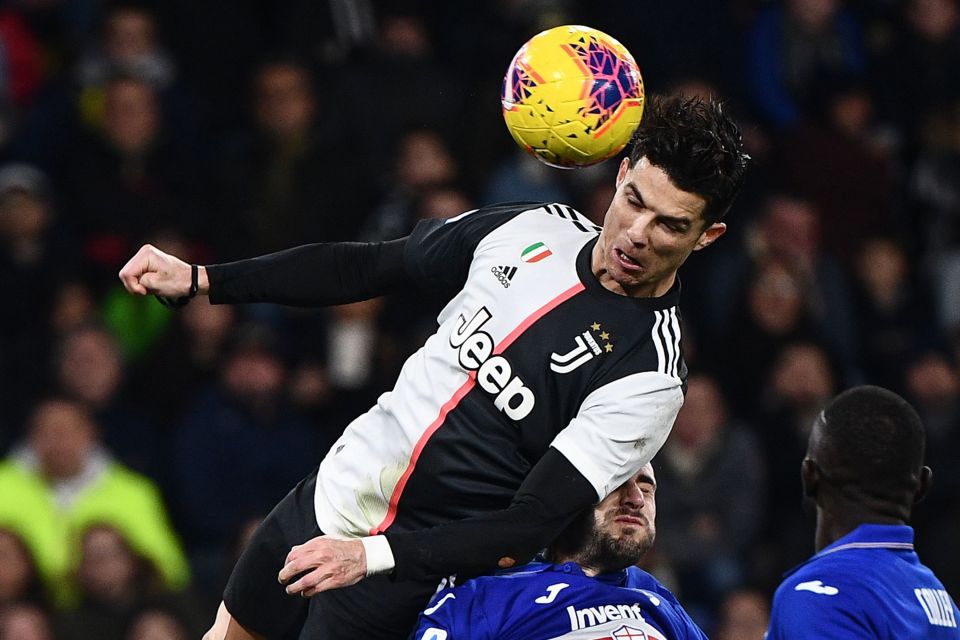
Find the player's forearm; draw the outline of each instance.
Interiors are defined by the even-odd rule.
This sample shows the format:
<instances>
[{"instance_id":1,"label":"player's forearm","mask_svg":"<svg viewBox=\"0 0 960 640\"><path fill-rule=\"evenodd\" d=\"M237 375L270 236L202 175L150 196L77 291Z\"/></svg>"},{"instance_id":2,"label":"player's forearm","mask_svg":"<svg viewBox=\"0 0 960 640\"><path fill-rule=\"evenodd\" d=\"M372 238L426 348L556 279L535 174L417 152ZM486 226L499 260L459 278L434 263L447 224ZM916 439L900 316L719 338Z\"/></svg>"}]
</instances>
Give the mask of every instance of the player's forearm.
<instances>
[{"instance_id":1,"label":"player's forearm","mask_svg":"<svg viewBox=\"0 0 960 640\"><path fill-rule=\"evenodd\" d=\"M311 306L343 304L373 298L395 290L410 281L404 264L403 251L405 239L380 243L327 243L306 245L255 258L205 267L211 303L269 302L297 306Z\"/></svg>"},{"instance_id":2,"label":"player's forearm","mask_svg":"<svg viewBox=\"0 0 960 640\"><path fill-rule=\"evenodd\" d=\"M476 574L496 570L504 558L511 559L513 564L524 563L549 544L574 517L598 499L591 483L557 451L551 449L531 473L509 508L483 516L446 524L422 531L386 534L395 560L394 576L398 579L407 579L444 576L456 573Z\"/></svg>"}]
</instances>

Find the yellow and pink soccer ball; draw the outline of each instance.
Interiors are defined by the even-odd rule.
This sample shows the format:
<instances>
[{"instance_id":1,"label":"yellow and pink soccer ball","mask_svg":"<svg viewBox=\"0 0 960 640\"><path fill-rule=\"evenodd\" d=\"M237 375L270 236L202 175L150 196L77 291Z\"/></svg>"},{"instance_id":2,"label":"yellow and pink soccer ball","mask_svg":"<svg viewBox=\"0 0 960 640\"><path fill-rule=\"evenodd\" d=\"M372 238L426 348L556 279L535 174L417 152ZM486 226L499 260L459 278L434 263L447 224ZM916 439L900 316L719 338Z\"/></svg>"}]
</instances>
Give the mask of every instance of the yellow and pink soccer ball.
<instances>
[{"instance_id":1,"label":"yellow and pink soccer ball","mask_svg":"<svg viewBox=\"0 0 960 640\"><path fill-rule=\"evenodd\" d=\"M582 167L598 163L621 152L641 120L644 104L644 85L638 66L629 51L615 39L598 30L582 26L567 25L553 28L537 34L521 47L510 63L503 82L501 98L504 119L514 140L529 153L549 165L564 168Z\"/></svg>"}]
</instances>

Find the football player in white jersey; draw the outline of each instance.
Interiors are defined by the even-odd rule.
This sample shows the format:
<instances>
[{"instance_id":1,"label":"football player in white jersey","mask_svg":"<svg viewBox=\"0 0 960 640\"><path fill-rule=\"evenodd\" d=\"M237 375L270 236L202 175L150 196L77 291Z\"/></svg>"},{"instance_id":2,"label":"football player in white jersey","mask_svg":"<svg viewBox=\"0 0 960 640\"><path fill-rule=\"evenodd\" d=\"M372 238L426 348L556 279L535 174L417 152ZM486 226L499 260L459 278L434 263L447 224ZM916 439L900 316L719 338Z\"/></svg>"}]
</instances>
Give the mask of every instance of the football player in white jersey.
<instances>
[{"instance_id":1,"label":"football player in white jersey","mask_svg":"<svg viewBox=\"0 0 960 640\"><path fill-rule=\"evenodd\" d=\"M516 203L486 207L449 220L422 220L409 237L389 242L316 244L229 264L199 267L145 245L119 273L129 292L185 302L194 295L208 294L213 302L270 302L298 305L340 304L421 286L447 291L452 298L438 318L438 330L405 364L393 391L351 423L320 465L267 518L234 569L212 638L282 637L293 630L315 638L405 637L441 577L455 573L477 575L533 557L578 513L621 485L653 457L666 438L682 402L686 371L681 350L678 270L691 253L712 244L727 229L723 221L742 183L747 161L739 129L715 100L653 98L616 175L616 191L601 229L571 208L557 203Z\"/></svg>"}]
</instances>

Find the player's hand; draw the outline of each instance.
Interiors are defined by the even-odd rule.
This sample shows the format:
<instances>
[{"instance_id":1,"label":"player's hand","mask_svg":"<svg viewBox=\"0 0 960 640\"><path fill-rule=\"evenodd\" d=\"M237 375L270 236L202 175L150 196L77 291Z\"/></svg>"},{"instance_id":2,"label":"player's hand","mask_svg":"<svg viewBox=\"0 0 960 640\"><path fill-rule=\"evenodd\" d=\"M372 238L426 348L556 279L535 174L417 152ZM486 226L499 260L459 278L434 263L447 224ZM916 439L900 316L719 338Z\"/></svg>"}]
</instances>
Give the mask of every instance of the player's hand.
<instances>
[{"instance_id":1,"label":"player's hand","mask_svg":"<svg viewBox=\"0 0 960 640\"><path fill-rule=\"evenodd\" d=\"M363 544L358 539L348 540L337 539L326 536L321 536L312 539L304 544L293 547L287 557L283 568L278 575L279 582L286 585L286 592L291 595L299 594L304 597L310 597L324 591L349 586L357 583L366 576L367 564ZM291 579L307 572L294 582L287 584Z\"/></svg>"},{"instance_id":2,"label":"player's hand","mask_svg":"<svg viewBox=\"0 0 960 640\"><path fill-rule=\"evenodd\" d=\"M147 243L136 253L119 272L119 277L126 289L131 293L139 295L156 295L168 298L179 298L188 294L191 286L191 266L177 257L165 253ZM200 268L199 293L206 293L208 287L205 270Z\"/></svg>"}]
</instances>

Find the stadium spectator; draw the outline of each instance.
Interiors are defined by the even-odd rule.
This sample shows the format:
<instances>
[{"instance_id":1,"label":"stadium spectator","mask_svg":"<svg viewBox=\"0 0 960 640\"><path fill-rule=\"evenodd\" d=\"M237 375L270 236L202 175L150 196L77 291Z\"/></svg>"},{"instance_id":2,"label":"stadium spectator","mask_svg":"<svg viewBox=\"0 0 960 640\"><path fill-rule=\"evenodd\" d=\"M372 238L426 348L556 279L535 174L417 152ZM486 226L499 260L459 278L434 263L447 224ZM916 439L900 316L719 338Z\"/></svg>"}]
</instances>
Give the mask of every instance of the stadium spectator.
<instances>
[{"instance_id":1,"label":"stadium spectator","mask_svg":"<svg viewBox=\"0 0 960 640\"><path fill-rule=\"evenodd\" d=\"M46 602L46 596L35 559L23 538L12 529L0 528L0 610L14 603L30 603L43 606Z\"/></svg>"},{"instance_id":2,"label":"stadium spectator","mask_svg":"<svg viewBox=\"0 0 960 640\"><path fill-rule=\"evenodd\" d=\"M59 275L75 266L70 259L69 245L63 242L55 225L52 187L45 174L31 165L15 163L0 166L0 291L18 303L10 305L0 317L0 375L2 381L4 414L12 424L20 424L38 392L47 381L44 364L49 361L50 341L41 319L49 315Z\"/></svg>"},{"instance_id":3,"label":"stadium spectator","mask_svg":"<svg viewBox=\"0 0 960 640\"><path fill-rule=\"evenodd\" d=\"M678 574L680 593L695 619L708 622L713 613L711 603L719 601L723 594L743 583L747 574L747 554L760 532L765 480L762 453L752 433L730 417L718 383L711 376L696 374L690 376L684 406L678 415L671 435L659 456L659 485L671 497L661 505L659 513L662 536L658 547Z\"/></svg>"},{"instance_id":4,"label":"stadium spectator","mask_svg":"<svg viewBox=\"0 0 960 640\"><path fill-rule=\"evenodd\" d=\"M960 638L960 611L934 573L920 562L913 545L914 531L908 524L914 504L922 499L930 484L931 469L924 465L925 445L924 427L918 414L902 397L879 387L860 386L838 395L814 422L801 474L806 498L816 504L815 556L789 573L774 595L768 640L834 637L909 638Z\"/></svg>"},{"instance_id":5,"label":"stadium spectator","mask_svg":"<svg viewBox=\"0 0 960 640\"><path fill-rule=\"evenodd\" d=\"M0 638L15 640L57 640L52 622L48 613L41 608L33 604L14 604L8 607L0 608Z\"/></svg>"},{"instance_id":6,"label":"stadium spectator","mask_svg":"<svg viewBox=\"0 0 960 640\"><path fill-rule=\"evenodd\" d=\"M54 398L39 403L31 415L27 440L0 464L0 523L21 533L29 548L33 549L41 575L60 603L75 598L75 584L69 576L78 559L72 543L76 534L94 523L109 523L122 532L132 548L152 561L159 571L165 585L172 589L184 588L189 579L188 568L175 534L170 527L160 494L152 482L117 463L97 439L97 426L82 405L66 399Z\"/></svg>"},{"instance_id":7,"label":"stadium spectator","mask_svg":"<svg viewBox=\"0 0 960 640\"><path fill-rule=\"evenodd\" d=\"M187 640L198 637L183 614L168 606L146 606L133 616L122 640Z\"/></svg>"},{"instance_id":8,"label":"stadium spectator","mask_svg":"<svg viewBox=\"0 0 960 640\"><path fill-rule=\"evenodd\" d=\"M89 104L98 102L92 95L82 95L84 91L102 89L118 71L134 74L146 80L158 91L168 89L176 80L177 72L175 63L159 41L157 20L145 4L125 3L113 4L107 11L104 20L102 38L79 59L76 72L77 80L81 90L80 102Z\"/></svg>"},{"instance_id":9,"label":"stadium spectator","mask_svg":"<svg viewBox=\"0 0 960 640\"><path fill-rule=\"evenodd\" d=\"M187 407L192 403L198 392L214 384L230 337L236 324L236 313L232 307L211 305L205 300L197 300L197 304L193 304L173 314L171 327L139 362L133 364L130 374L130 390L136 406L144 408L164 429L179 424ZM158 398L154 392L157 378L167 380L168 393ZM149 299L146 303L158 306L155 300Z\"/></svg>"},{"instance_id":10,"label":"stadium spectator","mask_svg":"<svg viewBox=\"0 0 960 640\"><path fill-rule=\"evenodd\" d=\"M809 300L800 277L780 259L766 259L758 264L746 284L745 304L740 306L733 317L727 342L710 341L705 346L714 348L711 357L717 364L727 396L735 414L754 418L757 410L756 395L768 379L772 367L786 346L799 341L818 342L819 333L813 320Z\"/></svg>"},{"instance_id":11,"label":"stadium spectator","mask_svg":"<svg viewBox=\"0 0 960 640\"><path fill-rule=\"evenodd\" d=\"M873 237L863 239L856 261L856 284L854 300L863 372L867 379L899 393L905 393L904 364L928 349L945 346L947 342L940 330L935 316L932 312L935 306L925 280L910 272L909 257L901 242L889 237Z\"/></svg>"},{"instance_id":12,"label":"stadium spectator","mask_svg":"<svg viewBox=\"0 0 960 640\"><path fill-rule=\"evenodd\" d=\"M702 315L709 320L701 323L715 340L729 334L739 334L741 326L759 324L763 333L782 333L789 329L779 324L793 324L808 337L819 336L840 358L846 374L857 370L857 354L850 280L844 264L825 251L821 239L822 218L809 200L781 191L773 191L766 197L758 216L741 239L741 245L733 245L712 258L701 287L705 298ZM769 261L787 270L798 288L801 318L790 320L795 304L790 301L785 284L778 289L767 289L772 278L762 287L749 289L747 306L743 304L743 291L752 271L758 277L770 268L763 264ZM757 348L739 344L731 353L743 347L748 354ZM779 296L785 304L779 310L775 301ZM757 388L757 380L753 378L747 387ZM745 320L742 314L752 316Z\"/></svg>"},{"instance_id":13,"label":"stadium spectator","mask_svg":"<svg viewBox=\"0 0 960 640\"><path fill-rule=\"evenodd\" d=\"M529 199L546 201L567 202L571 200L570 191L560 175L525 152L516 150L492 171L489 181L485 186L482 198L484 202L516 201Z\"/></svg>"},{"instance_id":14,"label":"stadium spectator","mask_svg":"<svg viewBox=\"0 0 960 640\"><path fill-rule=\"evenodd\" d=\"M955 72L956 60L960 59L960 11L955 0L910 0L894 5L898 10L892 19L897 23L888 30L887 46L883 48L873 66L874 94L882 97L890 119L895 123L900 136L904 138L906 157L911 159L923 136L922 128L929 117L960 98L960 80Z\"/></svg>"},{"instance_id":15,"label":"stadium spectator","mask_svg":"<svg viewBox=\"0 0 960 640\"><path fill-rule=\"evenodd\" d=\"M74 329L62 337L57 348L55 362L55 378L62 393L84 405L94 418L100 430L99 437L104 444L121 462L135 470L150 475L158 474L163 464L155 455L158 438L156 426L141 409L128 401L125 395L127 380L125 360L117 341L111 333L98 324L89 324Z\"/></svg>"},{"instance_id":16,"label":"stadium spectator","mask_svg":"<svg viewBox=\"0 0 960 640\"><path fill-rule=\"evenodd\" d=\"M763 543L754 557L760 579L773 588L784 572L809 555L810 523L795 507L796 498L801 494L800 480L796 472L795 461L803 456L809 436L810 425L841 385L836 370L822 346L809 342L798 342L787 345L782 351L773 367L768 383L758 390L758 403L760 410L755 422L762 445L767 476Z\"/></svg>"},{"instance_id":17,"label":"stadium spectator","mask_svg":"<svg viewBox=\"0 0 960 640\"><path fill-rule=\"evenodd\" d=\"M859 26L853 14L845 9L841 0L788 0L765 7L758 16L750 34L749 55L747 72L756 107L767 122L777 128L786 128L801 121L805 112L821 98L817 91L817 81L825 77L858 74L864 71L866 59Z\"/></svg>"},{"instance_id":18,"label":"stadium spectator","mask_svg":"<svg viewBox=\"0 0 960 640\"><path fill-rule=\"evenodd\" d=\"M952 592L960 588L960 567L953 560L952 545L948 542L960 536L960 375L956 362L941 352L931 351L918 357L908 366L906 374L907 382L906 394L915 406L926 428L927 442L927 460L936 471L936 480L924 502L914 515L917 526L918 545L925 550L925 558L938 569L938 576Z\"/></svg>"},{"instance_id":19,"label":"stadium spectator","mask_svg":"<svg viewBox=\"0 0 960 640\"><path fill-rule=\"evenodd\" d=\"M655 541L657 484L650 463L600 502L580 513L535 562L498 575L473 579L460 586L439 591L421 615L412 638L416 640L436 640L449 637L482 640L544 640L578 632L595 637L664 637L669 640L706 638L673 595L651 575L635 567Z\"/></svg>"},{"instance_id":20,"label":"stadium spectator","mask_svg":"<svg viewBox=\"0 0 960 640\"><path fill-rule=\"evenodd\" d=\"M960 414L960 373L955 362L941 352L929 351L919 355L910 365L907 372L907 390L926 426L928 438L934 443L939 443L958 429Z\"/></svg>"},{"instance_id":21,"label":"stadium spectator","mask_svg":"<svg viewBox=\"0 0 960 640\"><path fill-rule=\"evenodd\" d=\"M853 264L860 241L868 234L896 232L895 217L899 194L895 189L893 174L895 168L890 146L877 131L874 102L864 81L851 78L838 78L824 82L811 117L776 136L769 161L773 168L773 179L784 188L803 197L814 210L825 233L816 236L822 250L837 260Z\"/></svg>"},{"instance_id":22,"label":"stadium spectator","mask_svg":"<svg viewBox=\"0 0 960 640\"><path fill-rule=\"evenodd\" d=\"M217 243L228 258L278 250L299 242L353 239L363 221L371 194L369 173L342 124L342 115L328 93L316 90L310 69L294 59L277 58L263 63L255 73L253 103L254 131L233 137L222 151L218 171L218 209L222 224L231 226L232 234L217 234Z\"/></svg>"},{"instance_id":23,"label":"stadium spectator","mask_svg":"<svg viewBox=\"0 0 960 640\"><path fill-rule=\"evenodd\" d=\"M465 78L459 73L451 73L453 67L436 53L436 38L425 15L400 5L382 8L378 15L378 36L368 54L348 61L341 70L338 91L341 104L348 105L343 121L353 133L351 144L358 149L353 152L375 161L382 149L398 149L407 131L426 127L437 128L441 136L453 140L464 128L459 127L459 117L464 111ZM389 103L390 109L382 108Z\"/></svg>"},{"instance_id":24,"label":"stadium spectator","mask_svg":"<svg viewBox=\"0 0 960 640\"><path fill-rule=\"evenodd\" d=\"M937 110L924 120L920 151L907 180L908 202L908 215L914 222L914 233L918 238L922 251L918 268L929 280L938 303L939 323L944 330L960 335L960 98Z\"/></svg>"},{"instance_id":25,"label":"stadium spectator","mask_svg":"<svg viewBox=\"0 0 960 640\"><path fill-rule=\"evenodd\" d=\"M21 12L10 6L5 6L0 12L0 46L2 50L3 71L0 75L0 95L4 101L21 108L29 106L38 91L44 73L41 48L36 38L30 29Z\"/></svg>"},{"instance_id":26,"label":"stadium spectator","mask_svg":"<svg viewBox=\"0 0 960 640\"><path fill-rule=\"evenodd\" d=\"M715 640L764 640L769 620L770 607L768 598L761 593L754 590L744 589L731 592L725 597L720 608L720 619L714 636Z\"/></svg>"},{"instance_id":27,"label":"stadium spectator","mask_svg":"<svg viewBox=\"0 0 960 640\"><path fill-rule=\"evenodd\" d=\"M392 240L408 234L421 217L418 208L421 199L435 189L451 186L459 176L460 170L458 162L440 133L432 129L416 128L405 132L399 140L396 163L390 175L382 198L376 206L360 234L364 240Z\"/></svg>"},{"instance_id":28,"label":"stadium spectator","mask_svg":"<svg viewBox=\"0 0 960 640\"><path fill-rule=\"evenodd\" d=\"M172 503L193 564L199 589L216 588L221 569L229 555L229 545L242 525L251 517L263 517L286 492L315 465L318 449L316 431L292 407L285 395L287 367L278 350L278 336L265 326L245 325L236 330L227 349L217 384L201 389L186 414L175 436L171 469Z\"/></svg>"},{"instance_id":29,"label":"stadium spectator","mask_svg":"<svg viewBox=\"0 0 960 640\"><path fill-rule=\"evenodd\" d=\"M99 640L123 640L124 628L128 619L145 598L163 588L157 572L150 561L135 552L118 529L110 525L92 524L80 534L79 562L76 570L79 599L78 606L62 616L62 640L82 640L95 637Z\"/></svg>"},{"instance_id":30,"label":"stadium spectator","mask_svg":"<svg viewBox=\"0 0 960 640\"><path fill-rule=\"evenodd\" d=\"M176 131L165 129L162 111L157 92L148 79L132 74L114 75L104 87L103 121L77 139L67 139L70 143L62 153L57 182L69 210L63 214L80 237L86 262L99 273L99 269L112 269L116 261L147 234L170 228L189 234L206 229L207 221L198 211L199 188L193 157L185 148Z\"/></svg>"},{"instance_id":31,"label":"stadium spectator","mask_svg":"<svg viewBox=\"0 0 960 640\"><path fill-rule=\"evenodd\" d=\"M77 329L95 324L98 319L97 300L86 280L81 278L68 278L60 283L54 290L52 294L52 307L49 314L48 321L50 330L54 339L60 339Z\"/></svg>"}]
</instances>

